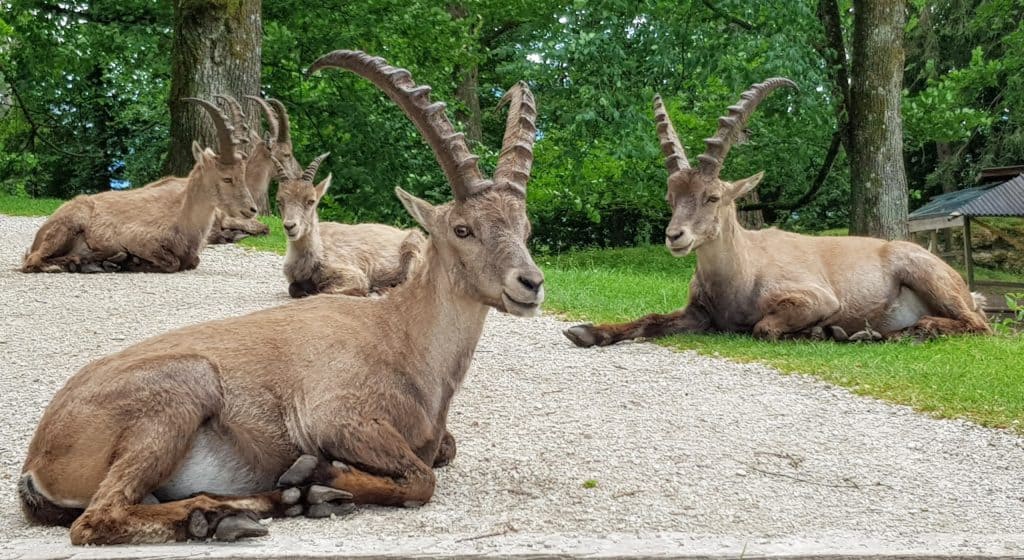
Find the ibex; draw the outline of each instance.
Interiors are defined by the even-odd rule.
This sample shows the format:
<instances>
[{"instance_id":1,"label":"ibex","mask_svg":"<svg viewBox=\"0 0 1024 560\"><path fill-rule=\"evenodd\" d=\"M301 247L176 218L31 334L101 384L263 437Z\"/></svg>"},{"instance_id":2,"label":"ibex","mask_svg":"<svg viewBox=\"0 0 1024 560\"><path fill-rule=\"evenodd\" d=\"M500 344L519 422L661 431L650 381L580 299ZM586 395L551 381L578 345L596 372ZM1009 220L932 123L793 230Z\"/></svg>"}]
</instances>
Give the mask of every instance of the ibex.
<instances>
[{"instance_id":1,"label":"ibex","mask_svg":"<svg viewBox=\"0 0 1024 560\"><path fill-rule=\"evenodd\" d=\"M73 544L148 543L214 537L223 541L267 533L253 517L305 514L314 517L345 511L349 503L414 506L430 500L436 483L432 468L451 462L457 448L445 425L449 403L465 377L490 307L517 316L534 316L543 300L543 276L525 246L530 230L525 210L525 190L532 162L535 110L532 94L520 83L513 94L503 147L493 180L483 176L461 133L455 133L442 103L431 103L428 86L417 86L408 72L356 51L333 51L313 63L310 74L327 67L345 68L371 81L399 105L426 138L452 188L455 200L437 207L396 188L404 207L430 235L412 277L382 299L323 294L240 317L192 326L158 336L91 363L70 378L45 411L28 450L18 491L24 512L32 521L69 525Z\"/></svg>"},{"instance_id":2,"label":"ibex","mask_svg":"<svg viewBox=\"0 0 1024 560\"><path fill-rule=\"evenodd\" d=\"M406 278L410 264L424 240L418 229L404 230L382 224L344 224L329 222L319 223L317 205L331 183L330 175L314 186L313 180L320 165L328 154L323 154L314 160L298 179L290 177L286 168L275 159L278 166L279 187L277 193L277 201L287 239L287 250L283 272L289 284L289 294L296 298L321 293L337 293L356 296L366 296L401 284Z\"/></svg>"},{"instance_id":3,"label":"ibex","mask_svg":"<svg viewBox=\"0 0 1024 560\"><path fill-rule=\"evenodd\" d=\"M232 128L215 106L204 100L189 98L184 100L200 104L208 111L216 127L219 144L219 155L194 143L192 147L196 163L187 178L179 179L182 188L144 188L79 196L65 203L40 227L22 265L22 272L98 272L122 270L127 271L174 272L195 268L199 262L199 253L205 245L217 207L225 208L247 217L255 216L257 209L248 190L244 187L245 159L237 150Z\"/></svg>"},{"instance_id":4,"label":"ibex","mask_svg":"<svg viewBox=\"0 0 1024 560\"><path fill-rule=\"evenodd\" d=\"M301 169L293 154L287 111L279 101L272 99L268 102L256 96L245 96L260 106L266 117L268 126L268 135L264 137L256 131L250 131L240 104L232 96L218 95L217 99L230 109L238 143L247 146L245 183L256 203L259 213L265 214L269 213L268 193L275 166L273 158L290 173L300 173ZM235 215L227 211L219 211L207 241L211 244L232 243L249 236L266 235L269 231L268 227L254 218Z\"/></svg>"},{"instance_id":5,"label":"ibex","mask_svg":"<svg viewBox=\"0 0 1024 560\"><path fill-rule=\"evenodd\" d=\"M666 244L672 255L680 257L697 250L697 270L690 284L688 306L670 314L652 314L630 323L574 326L564 332L577 346L607 345L639 337L658 337L676 333L715 331L752 333L756 337L772 340L791 335L820 337L828 333L841 341L852 331L854 340L873 339L909 332L922 335L991 332L976 301L957 272L923 248L912 243L859 237L812 237L771 229L748 232L737 222L735 201L755 187L763 177L763 172L732 183L719 178L727 153L758 104L775 88L796 85L783 77L753 85L719 122L717 134L708 140L697 167L692 169L659 95L653 101L659 139L669 173L667 199L673 215L666 230Z\"/></svg>"}]
</instances>

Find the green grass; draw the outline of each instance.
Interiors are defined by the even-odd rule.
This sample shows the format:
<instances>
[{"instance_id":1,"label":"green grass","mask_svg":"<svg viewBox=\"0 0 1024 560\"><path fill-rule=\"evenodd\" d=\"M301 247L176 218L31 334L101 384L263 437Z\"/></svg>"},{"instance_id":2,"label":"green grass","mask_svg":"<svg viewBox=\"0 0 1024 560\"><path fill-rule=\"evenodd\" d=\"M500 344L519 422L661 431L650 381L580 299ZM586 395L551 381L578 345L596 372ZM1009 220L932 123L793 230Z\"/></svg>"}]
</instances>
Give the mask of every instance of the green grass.
<instances>
[{"instance_id":1,"label":"green grass","mask_svg":"<svg viewBox=\"0 0 1024 560\"><path fill-rule=\"evenodd\" d=\"M55 211L59 206L65 202L64 200L48 198L33 198L21 197L0 193L0 213L12 216L43 216L48 215Z\"/></svg>"},{"instance_id":2,"label":"green grass","mask_svg":"<svg viewBox=\"0 0 1024 560\"><path fill-rule=\"evenodd\" d=\"M284 254L286 250L287 242L284 232L281 219L275 216L262 216L258 219L270 228L270 233L265 236L244 238L236 244L247 248Z\"/></svg>"},{"instance_id":3,"label":"green grass","mask_svg":"<svg viewBox=\"0 0 1024 560\"><path fill-rule=\"evenodd\" d=\"M832 342L787 341L767 343L748 336L715 334L674 336L656 342L677 349L687 349L740 361L757 361L787 372L812 374L858 393L901 403L940 417L964 417L987 426L1011 428L1024 433L1024 337L1017 335L950 337L915 345L911 341L881 344L839 344ZM695 258L673 259L662 246L627 249L582 251L538 259L547 276L548 296L544 307L572 319L601 322L633 320L648 312L668 312L684 306L695 263Z\"/></svg>"}]
</instances>

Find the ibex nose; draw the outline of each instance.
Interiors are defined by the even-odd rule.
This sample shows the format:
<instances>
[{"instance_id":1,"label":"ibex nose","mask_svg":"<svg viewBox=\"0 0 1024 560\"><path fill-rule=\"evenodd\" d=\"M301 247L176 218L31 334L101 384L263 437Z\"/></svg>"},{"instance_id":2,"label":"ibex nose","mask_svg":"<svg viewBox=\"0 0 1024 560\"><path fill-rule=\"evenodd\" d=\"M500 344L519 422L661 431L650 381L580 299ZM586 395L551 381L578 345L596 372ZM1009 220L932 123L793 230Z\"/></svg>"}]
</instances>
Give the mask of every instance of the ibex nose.
<instances>
[{"instance_id":1,"label":"ibex nose","mask_svg":"<svg viewBox=\"0 0 1024 560\"><path fill-rule=\"evenodd\" d=\"M253 216L255 216L258 212L258 208L254 205L249 209Z\"/></svg>"},{"instance_id":2,"label":"ibex nose","mask_svg":"<svg viewBox=\"0 0 1024 560\"><path fill-rule=\"evenodd\" d=\"M685 229L670 229L672 228L666 230L666 236L670 242L674 242L678 240L686 234Z\"/></svg>"},{"instance_id":3,"label":"ibex nose","mask_svg":"<svg viewBox=\"0 0 1024 560\"><path fill-rule=\"evenodd\" d=\"M290 232L291 230L295 228L296 224L295 222L285 222L284 221L283 226L286 230Z\"/></svg>"},{"instance_id":4,"label":"ibex nose","mask_svg":"<svg viewBox=\"0 0 1024 560\"><path fill-rule=\"evenodd\" d=\"M520 273L517 277L518 282L523 286L532 292L537 293L540 289L544 281L543 275L538 271L531 271L524 273Z\"/></svg>"}]
</instances>

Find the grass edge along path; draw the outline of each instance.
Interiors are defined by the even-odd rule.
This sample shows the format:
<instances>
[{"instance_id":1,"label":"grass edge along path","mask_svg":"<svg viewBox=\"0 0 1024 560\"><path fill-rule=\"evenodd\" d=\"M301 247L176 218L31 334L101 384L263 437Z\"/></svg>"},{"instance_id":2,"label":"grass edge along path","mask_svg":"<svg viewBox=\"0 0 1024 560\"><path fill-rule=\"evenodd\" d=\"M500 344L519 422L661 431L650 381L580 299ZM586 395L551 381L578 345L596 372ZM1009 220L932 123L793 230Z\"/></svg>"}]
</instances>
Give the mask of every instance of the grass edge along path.
<instances>
[{"instance_id":1,"label":"grass edge along path","mask_svg":"<svg viewBox=\"0 0 1024 560\"><path fill-rule=\"evenodd\" d=\"M1024 336L1004 334L989 337L975 336L948 337L923 343L905 341L880 344L840 344L833 342L790 341L764 342L743 334L694 334L669 337L652 341L676 350L691 350L736 361L764 363L785 373L809 374L857 393L905 405L940 418L965 418L989 427L1008 428L1024 434ZM549 288L545 309L572 321L615 322L635 319L647 313L672 311L685 305L689 282L696 264L693 255L683 259L671 257L662 246L621 249L589 250L537 258L546 274Z\"/></svg>"},{"instance_id":2,"label":"grass edge along path","mask_svg":"<svg viewBox=\"0 0 1024 560\"><path fill-rule=\"evenodd\" d=\"M966 418L989 427L1008 428L1024 434L1024 338L1020 335L1000 335L992 337L951 337L924 343L849 344L793 341L770 343L739 335L678 335L654 341L675 350L689 350L742 362L760 362L786 373L810 374L860 394L899 403L941 418ZM689 281L695 266L694 258L675 259L659 246L623 249L587 250L535 258L547 275L548 295L544 308L570 320L600 322L632 320L650 312L669 312L685 305ZM42 216L53 212L63 201L55 199L28 199L0 194L0 214L15 216ZM283 254L286 246L280 219L269 215L260 219L272 229L269 236L243 239L239 244L244 247Z\"/></svg>"}]
</instances>

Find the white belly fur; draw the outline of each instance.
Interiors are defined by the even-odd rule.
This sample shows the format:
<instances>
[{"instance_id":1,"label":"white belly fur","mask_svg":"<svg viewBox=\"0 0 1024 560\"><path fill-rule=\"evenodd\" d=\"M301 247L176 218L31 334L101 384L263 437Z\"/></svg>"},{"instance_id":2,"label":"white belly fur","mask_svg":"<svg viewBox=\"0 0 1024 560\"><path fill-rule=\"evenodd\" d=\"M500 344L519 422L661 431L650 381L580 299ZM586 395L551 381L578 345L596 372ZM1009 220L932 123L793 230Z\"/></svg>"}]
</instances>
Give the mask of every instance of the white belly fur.
<instances>
[{"instance_id":1,"label":"white belly fur","mask_svg":"<svg viewBox=\"0 0 1024 560\"><path fill-rule=\"evenodd\" d=\"M167 482L153 493L161 501L179 500L200 492L227 495L248 495L262 490L260 482L253 470L237 453L231 445L209 430L201 429L195 439L192 446L183 462Z\"/></svg>"},{"instance_id":2,"label":"white belly fur","mask_svg":"<svg viewBox=\"0 0 1024 560\"><path fill-rule=\"evenodd\" d=\"M914 291L906 287L901 287L899 294L896 299L885 312L883 324L875 328L884 333L893 332L907 328L917 323L920 318L929 314L929 308Z\"/></svg>"}]
</instances>

